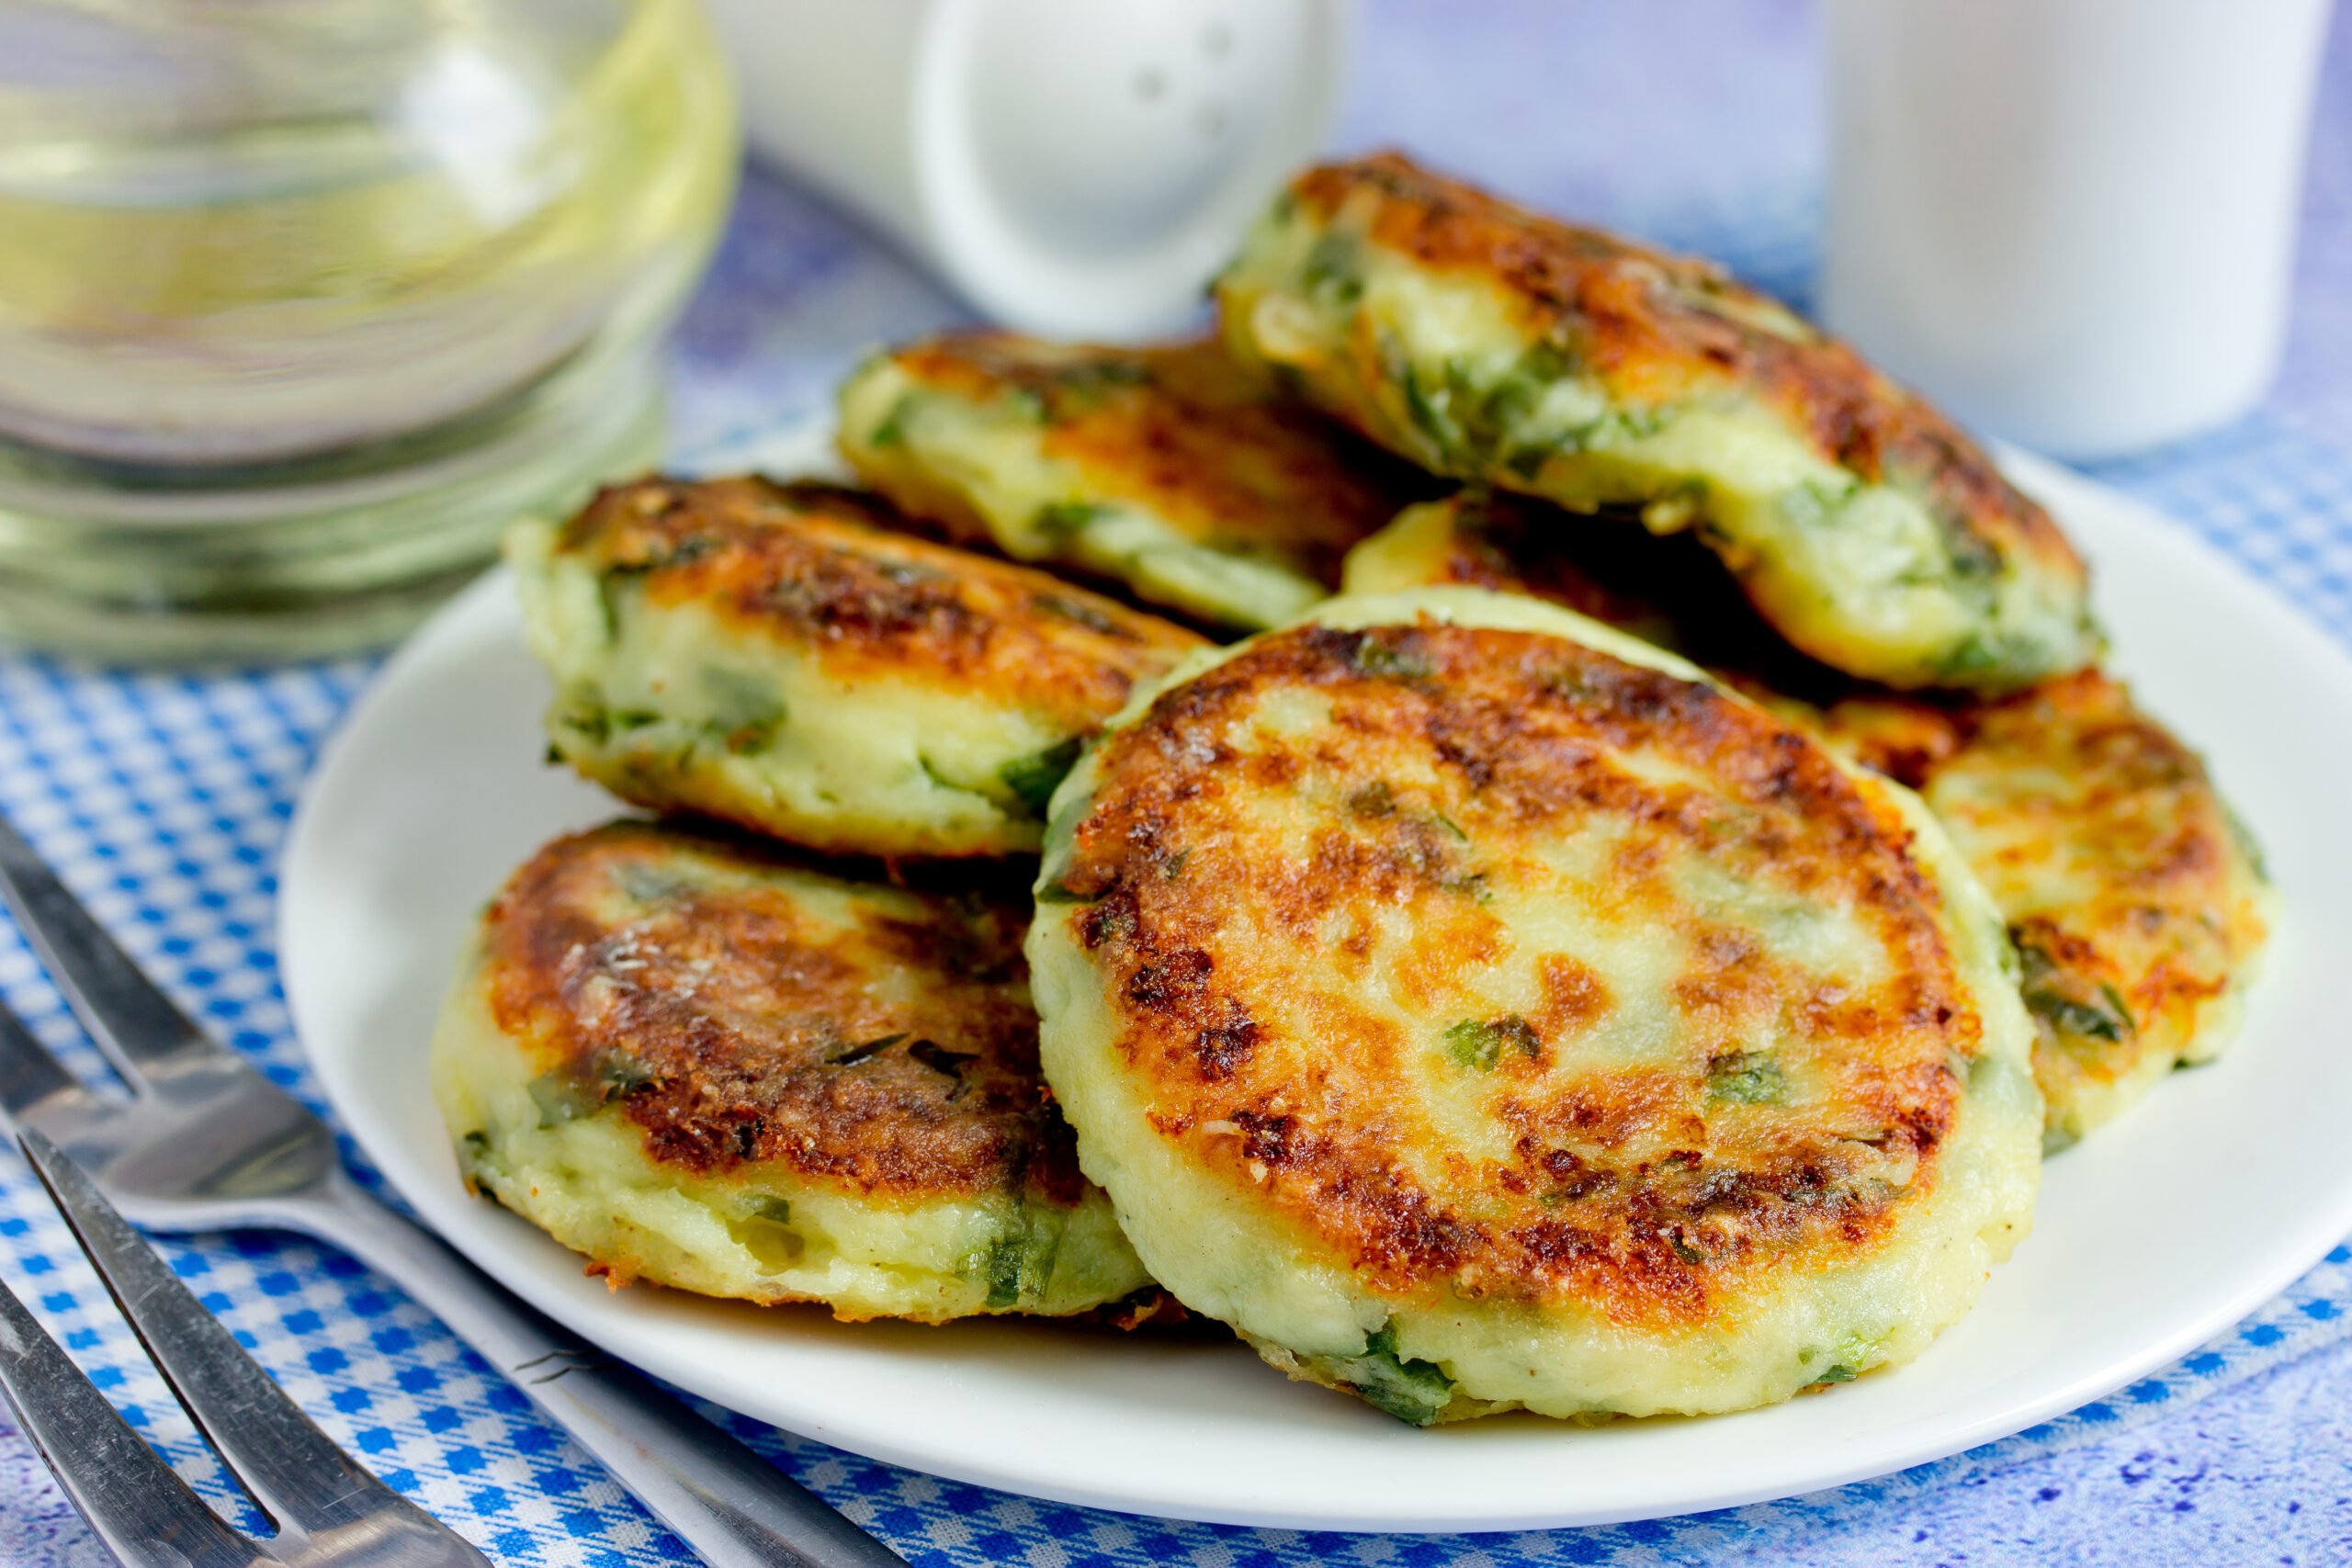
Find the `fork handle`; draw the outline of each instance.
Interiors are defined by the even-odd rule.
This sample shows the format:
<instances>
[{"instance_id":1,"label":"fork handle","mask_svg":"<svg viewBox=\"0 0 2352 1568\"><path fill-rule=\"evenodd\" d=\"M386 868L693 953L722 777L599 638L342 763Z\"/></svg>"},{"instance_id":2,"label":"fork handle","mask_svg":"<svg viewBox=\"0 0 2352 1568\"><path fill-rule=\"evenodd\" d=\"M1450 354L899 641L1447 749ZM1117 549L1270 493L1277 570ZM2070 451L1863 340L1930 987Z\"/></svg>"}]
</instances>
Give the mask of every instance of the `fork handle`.
<instances>
[{"instance_id":1,"label":"fork handle","mask_svg":"<svg viewBox=\"0 0 2352 1568\"><path fill-rule=\"evenodd\" d=\"M338 1172L319 1197L299 1201L284 1216L295 1228L362 1260L406 1289L501 1371L550 1418L600 1461L654 1516L713 1568L907 1568L905 1560L737 1440L660 1390L646 1376L614 1361L508 1292L433 1235L384 1206Z\"/></svg>"}]
</instances>

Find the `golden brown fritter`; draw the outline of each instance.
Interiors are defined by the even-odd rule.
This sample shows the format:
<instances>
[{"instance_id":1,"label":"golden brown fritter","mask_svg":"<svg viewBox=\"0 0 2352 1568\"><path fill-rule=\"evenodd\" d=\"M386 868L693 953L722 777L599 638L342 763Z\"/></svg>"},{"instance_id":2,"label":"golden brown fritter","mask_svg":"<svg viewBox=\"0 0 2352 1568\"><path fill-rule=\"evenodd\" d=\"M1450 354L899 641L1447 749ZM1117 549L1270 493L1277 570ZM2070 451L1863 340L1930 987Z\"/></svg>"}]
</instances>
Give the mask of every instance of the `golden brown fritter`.
<instances>
[{"instance_id":1,"label":"golden brown fritter","mask_svg":"<svg viewBox=\"0 0 2352 1568\"><path fill-rule=\"evenodd\" d=\"M1411 511L1351 559L1351 591L1392 590L1423 582L1461 582L1541 596L1676 649L1863 763L1921 792L2007 919L2025 965L2024 997L2037 1022L2036 1072L2047 1101L2051 1143L2061 1145L2128 1107L2172 1066L2209 1059L2227 1043L2267 933L2267 897L2252 847L2194 752L2134 705L2125 685L2096 669L2056 679L2006 698L1928 700L1860 687L1790 651L1742 604L1719 569L1677 539L1649 539L1626 524L1565 535L1532 504L1466 494Z\"/></svg>"},{"instance_id":2,"label":"golden brown fritter","mask_svg":"<svg viewBox=\"0 0 2352 1568\"><path fill-rule=\"evenodd\" d=\"M1037 1070L1037 1026L1021 947L1028 904L1017 881L930 892L851 881L749 845L649 823L623 821L554 840L514 874L484 915L479 950L437 1044L436 1076L473 1179L594 1258L607 1273L763 1301L823 1299L849 1316L878 1313L933 1318L989 1310L1080 1311L1125 1295L1142 1283L1139 1269L1077 1168L1070 1134Z\"/></svg>"},{"instance_id":3,"label":"golden brown fritter","mask_svg":"<svg viewBox=\"0 0 2352 1568\"><path fill-rule=\"evenodd\" d=\"M1796 734L1711 689L1551 638L1430 625L1361 632L1310 630L1272 639L1162 702L1112 744L1060 886L1088 906L1078 931L1126 1003L1119 1053L1152 1084L1156 1125L1174 1138L1216 1121L1234 1129L1197 1140L1197 1157L1257 1182L1393 1290L1445 1281L1475 1264L1481 1293L1574 1294L1623 1319L1683 1322L1790 1243L1871 1236L1947 1131L1980 1027L1945 949L1934 893L1902 852L1904 824ZM1485 1019L1482 992L1514 942L1502 905L1553 888L1546 839L1592 834L1596 821L1641 824L1608 850L1609 888L1587 916L1602 927L1681 930L1689 944L1667 985L1682 1043L1645 1071L1575 1074L1575 1047L1625 1027L1611 977L1569 952L1520 953L1532 981L1524 1007ZM1411 1090L1419 1048L1385 1019L1317 998L1318 1040L1280 1037L1302 953L1330 964L1317 987L1342 993L1386 959L1391 987L1416 1015L1461 1019L1485 1112L1510 1134L1500 1157L1431 1190L1391 1168L1434 1133ZM1881 987L1849 989L1694 903L1685 880L1693 846L1736 836L1710 867L1795 901L1832 901L1890 961ZM1868 1140L1838 1139L1741 1098L1720 1109L1712 1077L1761 1072L1744 1045L1773 1036L1794 1011L1803 1064L1776 1056L1771 1077L1807 1078L1811 1104L1869 1129ZM1289 691L1307 691L1330 717L1304 748L1272 744L1262 716ZM1250 831L1253 796L1273 792L1314 813L1275 837ZM1315 1080L1350 1099L1345 1118L1272 1107ZM1481 1225L1464 1211L1556 1193L1501 1224ZM1915 1172L1901 1188L1856 1179L1893 1161ZM1410 922L1409 953L1386 953L1392 911ZM1167 766L1188 752L1213 759L1203 772Z\"/></svg>"},{"instance_id":4,"label":"golden brown fritter","mask_svg":"<svg viewBox=\"0 0 2352 1568\"><path fill-rule=\"evenodd\" d=\"M1069 1203L1081 1189L1068 1134L1038 1077L1016 888L958 901L876 887L850 897L847 919L811 918L797 877L762 885L769 867L754 850L625 821L552 842L514 876L487 914L490 1010L499 1028L530 1050L537 1066L596 1105L611 1100L642 1131L649 1158L702 1175L781 1160L801 1174L891 1193L975 1194L1028 1184L1041 1201Z\"/></svg>"},{"instance_id":5,"label":"golden brown fritter","mask_svg":"<svg viewBox=\"0 0 2352 1568\"><path fill-rule=\"evenodd\" d=\"M1335 587L1345 549L1381 525L1426 481L1317 416L1286 401L1209 341L1135 348L1054 344L997 332L962 332L922 340L876 356L842 388L842 450L862 477L909 512L966 539L989 541L1018 559L1049 561L1115 580L1141 597L1216 623L1257 627L1287 618Z\"/></svg>"},{"instance_id":6,"label":"golden brown fritter","mask_svg":"<svg viewBox=\"0 0 2352 1568\"><path fill-rule=\"evenodd\" d=\"M1758 616L1720 562L1689 533L1653 535L1623 508L1598 514L1572 534L1564 534L1554 507L1528 500L1469 489L1410 508L1351 552L1342 574L1345 592L1387 592L1423 586L1460 585L1533 596L1584 615L1690 660L1755 696L1772 690L1832 697L1853 689L1855 682L1791 648Z\"/></svg>"},{"instance_id":7,"label":"golden brown fritter","mask_svg":"<svg viewBox=\"0 0 2352 1568\"><path fill-rule=\"evenodd\" d=\"M2035 1071L2048 1102L2052 1142L2063 1145L2127 1108L2173 1067L2210 1060L2228 1043L2267 933L2270 899L2252 843L2218 794L2199 756L2134 705L2124 684L2090 670L1999 701L1940 707L1894 698L1858 696L1837 703L1824 714L1823 731L1849 754L1919 789L2007 917L2023 964L2023 996L2037 1022Z\"/></svg>"},{"instance_id":8,"label":"golden brown fritter","mask_svg":"<svg viewBox=\"0 0 2352 1568\"><path fill-rule=\"evenodd\" d=\"M1579 1346L1506 1377L1453 1375L1473 1402L1621 1409L1736 1408L1883 1359L1843 1359L1842 1334L1887 1344L1907 1312L1938 1325L1959 1307L1928 1285L1910 1308L1871 1300L1867 1330L1808 1292L1918 1246L1933 1214L1982 1201L1941 1196L1948 1156L1983 1156L1968 1124L1980 1094L2021 1113L2028 1168L2040 1111L2025 1077L2026 1023L1998 966L2007 948L1982 895L1917 844L1926 818L1904 796L1759 708L1702 682L1578 641L1558 624L1464 625L1472 615L1551 616L1521 600L1336 601L1347 621L1273 632L1162 694L1108 734L1057 801L1075 823L1050 844L1036 939L1048 1071L1143 1257L1177 1296L1296 1355L1320 1349L1219 1299L1218 1266L1200 1267L1193 1244L1147 1235L1176 1201L1130 1172L1175 1162L1296 1253L1396 1314L1560 1325ZM1703 1365L1623 1390L1589 1365L1594 1334L1665 1347L1711 1342ZM1964 1303L1984 1265L1969 1222L1969 1277L1950 1281Z\"/></svg>"},{"instance_id":9,"label":"golden brown fritter","mask_svg":"<svg viewBox=\"0 0 2352 1568\"><path fill-rule=\"evenodd\" d=\"M587 775L640 806L691 809L826 852L895 855L1003 853L1035 848L1045 800L1085 735L1121 705L1134 683L1204 643L1196 635L1037 571L893 532L887 502L837 487L744 478L695 482L654 479L608 490L560 530L528 524L510 541L536 648L559 682L548 727L555 747Z\"/></svg>"},{"instance_id":10,"label":"golden brown fritter","mask_svg":"<svg viewBox=\"0 0 2352 1568\"><path fill-rule=\"evenodd\" d=\"M1386 446L1443 475L1540 496L1577 511L1633 503L1659 532L1694 525L1771 623L1798 648L1848 672L1903 686L2009 687L2082 666L2097 653L2081 562L2053 522L1942 415L1838 343L1712 265L1546 218L1387 153L1311 169L1295 180L1218 286L1225 340L1237 355L1268 364L1307 398Z\"/></svg>"},{"instance_id":11,"label":"golden brown fritter","mask_svg":"<svg viewBox=\"0 0 2352 1568\"><path fill-rule=\"evenodd\" d=\"M561 544L596 570L616 606L632 595L653 607L695 604L744 633L809 650L826 676L846 682L880 671L967 687L979 698L1035 714L1059 729L1082 732L1116 709L1138 678L1161 672L1174 658L1204 644L1197 636L1040 572L906 536L884 502L839 487L746 478L684 483L659 480L606 490L565 528Z\"/></svg>"}]
</instances>

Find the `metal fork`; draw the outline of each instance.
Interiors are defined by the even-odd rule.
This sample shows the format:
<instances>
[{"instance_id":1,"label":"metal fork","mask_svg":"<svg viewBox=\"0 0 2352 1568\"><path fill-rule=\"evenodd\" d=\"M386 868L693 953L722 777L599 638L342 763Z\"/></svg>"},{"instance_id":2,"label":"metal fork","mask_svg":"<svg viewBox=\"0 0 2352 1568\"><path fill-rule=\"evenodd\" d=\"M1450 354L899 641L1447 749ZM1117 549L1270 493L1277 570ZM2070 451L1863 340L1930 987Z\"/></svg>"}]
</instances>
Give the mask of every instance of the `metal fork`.
<instances>
[{"instance_id":1,"label":"metal fork","mask_svg":"<svg viewBox=\"0 0 2352 1568\"><path fill-rule=\"evenodd\" d=\"M3 818L0 822L0 892L75 1013L130 1090L127 1098L101 1094L82 1085L0 1008L0 1118L51 1137L135 1225L169 1234L243 1226L302 1233L352 1255L408 1290L508 1377L713 1568L906 1568L904 1560L732 1438L503 1291L437 1238L369 1197L341 1167L329 1128L237 1055L209 1040L138 968Z\"/></svg>"},{"instance_id":2,"label":"metal fork","mask_svg":"<svg viewBox=\"0 0 2352 1568\"><path fill-rule=\"evenodd\" d=\"M266 1544L227 1527L137 1436L5 1285L0 1282L0 1386L25 1430L101 1541L129 1568L243 1568L250 1563L300 1568L491 1568L479 1551L354 1461L300 1411L52 1143L28 1129L21 1146L96 1269L183 1407L277 1531Z\"/></svg>"}]
</instances>

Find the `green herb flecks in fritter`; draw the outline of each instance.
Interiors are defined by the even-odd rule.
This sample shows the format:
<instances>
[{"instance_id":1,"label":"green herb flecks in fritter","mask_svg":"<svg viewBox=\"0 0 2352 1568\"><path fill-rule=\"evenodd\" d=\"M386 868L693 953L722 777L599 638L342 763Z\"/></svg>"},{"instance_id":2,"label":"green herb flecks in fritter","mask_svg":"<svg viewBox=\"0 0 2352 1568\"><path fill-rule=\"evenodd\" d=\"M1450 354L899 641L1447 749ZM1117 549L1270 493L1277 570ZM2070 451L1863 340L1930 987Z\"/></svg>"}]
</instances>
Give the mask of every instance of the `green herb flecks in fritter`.
<instances>
[{"instance_id":1,"label":"green herb flecks in fritter","mask_svg":"<svg viewBox=\"0 0 2352 1568\"><path fill-rule=\"evenodd\" d=\"M891 1315L933 1322L984 1313L1076 1314L1117 1301L1148 1283L1102 1195L1079 1175L1069 1134L1037 1074L1036 1028L1020 943L1027 906L1017 886L922 892L842 879L734 843L645 823L623 822L555 840L517 872L488 910L433 1045L434 1088L469 1181L592 1260L616 1284L639 1280L754 1302L821 1301L844 1319Z\"/></svg>"},{"instance_id":2,"label":"green herb flecks in fritter","mask_svg":"<svg viewBox=\"0 0 2352 1568\"><path fill-rule=\"evenodd\" d=\"M1422 480L1337 426L1283 399L1210 342L1136 348L1049 344L994 332L933 337L876 355L842 388L841 449L863 479L907 511L961 538L988 541L1017 559L1048 562L1117 581L1138 597L1216 624L1255 628L1283 621L1331 591L1345 549L1387 519Z\"/></svg>"},{"instance_id":3,"label":"green herb flecks in fritter","mask_svg":"<svg viewBox=\"0 0 2352 1568\"><path fill-rule=\"evenodd\" d=\"M1756 606L1790 643L1840 671L1897 686L2003 690L2081 667L2098 653L2082 564L2052 521L1939 412L1783 308L1705 265L1544 218L1388 155L1309 170L1281 197L1216 286L1225 343L1374 440L1440 474L1544 497L1576 512L1632 503L1656 531L1692 528L1730 566Z\"/></svg>"},{"instance_id":4,"label":"green herb flecks in fritter","mask_svg":"<svg viewBox=\"0 0 2352 1568\"><path fill-rule=\"evenodd\" d=\"M831 853L971 855L1034 852L1042 837L1044 803L1084 736L1121 705L1132 686L1202 643L1196 635L1029 569L890 532L887 503L834 487L738 479L691 483L655 479L607 491L566 525L522 525L508 540L534 648L558 683L548 728L557 753L622 797L650 808L692 810Z\"/></svg>"},{"instance_id":5,"label":"green herb flecks in fritter","mask_svg":"<svg viewBox=\"0 0 2352 1568\"><path fill-rule=\"evenodd\" d=\"M1743 1409L1910 1359L1967 1309L2029 1224L2039 1174L2041 1109L2000 918L1919 802L1679 660L1591 621L1521 596L1442 589L1331 601L1298 623L1192 661L1131 703L1057 791L1028 951L1042 1022L1041 1061L1077 1134L1083 1169L1108 1191L1146 1267L1191 1310L1230 1323L1273 1364L1420 1426L1519 1406L1566 1418Z\"/></svg>"},{"instance_id":6,"label":"green herb flecks in fritter","mask_svg":"<svg viewBox=\"0 0 2352 1568\"><path fill-rule=\"evenodd\" d=\"M2047 1103L2049 1145L2059 1147L2128 1108L2176 1066L2211 1059L2229 1043L2266 939L2272 900L2257 856L2198 755L2136 704L2123 683L2093 668L2000 697L1917 696L1870 689L1793 655L1741 602L1720 567L1682 539L1651 537L1622 519L1566 531L1540 502L1464 494L1411 509L1350 555L1345 580L1351 593L1461 583L1547 599L1677 650L1853 758L1920 791L2007 920L2019 954L2021 994L2036 1022L2035 1070Z\"/></svg>"}]
</instances>

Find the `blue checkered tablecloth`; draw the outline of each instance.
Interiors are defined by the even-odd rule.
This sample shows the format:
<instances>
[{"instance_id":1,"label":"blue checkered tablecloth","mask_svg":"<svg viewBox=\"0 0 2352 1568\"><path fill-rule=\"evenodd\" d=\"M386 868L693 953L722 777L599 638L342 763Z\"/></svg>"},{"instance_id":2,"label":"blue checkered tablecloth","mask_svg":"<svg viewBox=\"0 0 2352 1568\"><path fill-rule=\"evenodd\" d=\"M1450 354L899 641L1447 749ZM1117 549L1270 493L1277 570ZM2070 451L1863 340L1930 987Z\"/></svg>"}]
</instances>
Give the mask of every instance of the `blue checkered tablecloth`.
<instances>
[{"instance_id":1,"label":"blue checkered tablecloth","mask_svg":"<svg viewBox=\"0 0 2352 1568\"><path fill-rule=\"evenodd\" d=\"M2278 1299L2170 1369L2018 1437L1889 1479L1718 1514L1577 1531L1464 1538L1306 1535L1160 1522L1040 1503L885 1467L721 1415L776 1461L920 1564L1182 1563L1205 1568L1281 1568L1322 1562L1411 1564L1994 1563L2066 1557L2084 1563L2352 1563L2352 1251L2341 1247ZM1802 299L1813 262L1816 147L1805 13L1794 1L1583 0L1574 29L1538 0L1448 6L1371 0L1343 144L1399 141L1542 202L1719 254L1764 285ZM290 1032L273 955L274 867L295 797L320 744L371 676L363 660L234 676L121 675L49 660L0 657L0 806L191 1012L316 1108L316 1092ZM394 1284L308 1242L243 1234L164 1242L171 1262L334 1438L507 1564L642 1566L684 1561L684 1551ZM2201 532L2335 634L2352 641L2352 24L2339 22L2313 171L2297 347L2273 404L2234 427L2097 473ZM763 177L752 180L711 281L680 332L673 365L681 456L714 448L807 412L859 347L951 318L956 307L835 214ZM207 1495L242 1506L18 1163L0 1156L0 1269L149 1438ZM17 1435L0 1419L0 1563L93 1568L104 1561ZM80 1070L100 1066L14 931L0 922L0 995ZM1453 88L1469 73L1482 85L1475 115Z\"/></svg>"}]
</instances>

